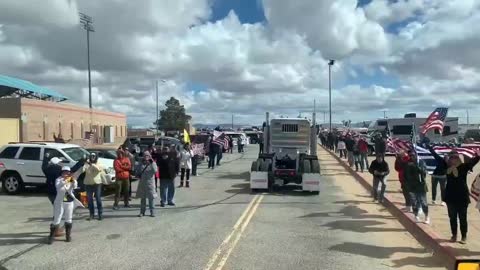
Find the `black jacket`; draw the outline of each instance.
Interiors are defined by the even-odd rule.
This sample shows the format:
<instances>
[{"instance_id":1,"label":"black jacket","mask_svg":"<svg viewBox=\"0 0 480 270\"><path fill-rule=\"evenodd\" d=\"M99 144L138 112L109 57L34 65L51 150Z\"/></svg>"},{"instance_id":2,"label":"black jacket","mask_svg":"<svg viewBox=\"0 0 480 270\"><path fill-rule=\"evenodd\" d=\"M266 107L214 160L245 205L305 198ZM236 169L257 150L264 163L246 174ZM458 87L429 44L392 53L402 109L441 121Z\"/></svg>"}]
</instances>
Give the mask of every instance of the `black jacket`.
<instances>
[{"instance_id":1,"label":"black jacket","mask_svg":"<svg viewBox=\"0 0 480 270\"><path fill-rule=\"evenodd\" d=\"M383 160L382 162L378 162L376 159L372 161L370 166L369 168L369 172L375 176L385 176L389 174L390 172L389 168L388 163ZM381 173L381 175L375 175L374 172L376 171L379 173Z\"/></svg>"},{"instance_id":2,"label":"black jacket","mask_svg":"<svg viewBox=\"0 0 480 270\"><path fill-rule=\"evenodd\" d=\"M445 202L448 204L453 204L461 206L467 206L470 202L470 196L469 189L467 181L468 172L479 162L480 157L477 156L468 162L464 163L457 167L458 172L458 176L456 177L452 174L447 174L447 182L445 192Z\"/></svg>"},{"instance_id":3,"label":"black jacket","mask_svg":"<svg viewBox=\"0 0 480 270\"><path fill-rule=\"evenodd\" d=\"M61 165L49 164L49 159L45 156L42 163L42 170L46 178L47 194L55 196L57 192L56 190L55 183L57 178L61 176L62 172L62 167Z\"/></svg>"},{"instance_id":4,"label":"black jacket","mask_svg":"<svg viewBox=\"0 0 480 270\"><path fill-rule=\"evenodd\" d=\"M418 160L418 164L414 161L410 161L403 164L404 168L404 176L405 180L404 184L409 192L418 193L427 192L428 190L426 183L426 179L427 171L425 163L423 160Z\"/></svg>"},{"instance_id":5,"label":"black jacket","mask_svg":"<svg viewBox=\"0 0 480 270\"><path fill-rule=\"evenodd\" d=\"M161 156L156 160L160 175L160 181L167 181L169 180L173 181L175 178L177 174L179 165L175 156L174 158L173 155L169 155L169 157L165 159L164 160Z\"/></svg>"},{"instance_id":6,"label":"black jacket","mask_svg":"<svg viewBox=\"0 0 480 270\"><path fill-rule=\"evenodd\" d=\"M383 138L378 137L380 138L376 138L375 143L375 150L376 154L382 154L386 153L386 144Z\"/></svg>"},{"instance_id":7,"label":"black jacket","mask_svg":"<svg viewBox=\"0 0 480 270\"><path fill-rule=\"evenodd\" d=\"M438 176L445 176L448 168L448 166L447 162L430 147L428 147L429 150L434 158L435 158L437 165L434 171L433 170L433 175Z\"/></svg>"},{"instance_id":8,"label":"black jacket","mask_svg":"<svg viewBox=\"0 0 480 270\"><path fill-rule=\"evenodd\" d=\"M354 151L355 141L353 139L349 138L348 138L346 139L345 140L346 150L350 152L353 152Z\"/></svg>"}]
</instances>

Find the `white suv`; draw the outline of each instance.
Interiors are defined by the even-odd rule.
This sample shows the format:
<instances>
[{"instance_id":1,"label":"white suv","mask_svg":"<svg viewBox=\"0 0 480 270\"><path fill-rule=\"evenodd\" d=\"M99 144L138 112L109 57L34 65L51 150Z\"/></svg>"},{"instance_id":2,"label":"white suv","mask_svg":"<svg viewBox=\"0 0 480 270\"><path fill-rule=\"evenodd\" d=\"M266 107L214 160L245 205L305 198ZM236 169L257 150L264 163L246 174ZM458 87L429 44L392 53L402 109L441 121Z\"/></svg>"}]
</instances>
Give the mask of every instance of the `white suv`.
<instances>
[{"instance_id":1,"label":"white suv","mask_svg":"<svg viewBox=\"0 0 480 270\"><path fill-rule=\"evenodd\" d=\"M3 190L9 194L17 194L26 186L41 186L46 184L46 178L42 170L42 161L47 152L50 158L57 157L61 159L63 165L72 167L81 159L89 155L88 151L74 144L46 143L11 143L0 148L0 179L2 183ZM104 166L110 182L114 182L115 179L112 159L105 159L99 158L98 162Z\"/></svg>"}]
</instances>

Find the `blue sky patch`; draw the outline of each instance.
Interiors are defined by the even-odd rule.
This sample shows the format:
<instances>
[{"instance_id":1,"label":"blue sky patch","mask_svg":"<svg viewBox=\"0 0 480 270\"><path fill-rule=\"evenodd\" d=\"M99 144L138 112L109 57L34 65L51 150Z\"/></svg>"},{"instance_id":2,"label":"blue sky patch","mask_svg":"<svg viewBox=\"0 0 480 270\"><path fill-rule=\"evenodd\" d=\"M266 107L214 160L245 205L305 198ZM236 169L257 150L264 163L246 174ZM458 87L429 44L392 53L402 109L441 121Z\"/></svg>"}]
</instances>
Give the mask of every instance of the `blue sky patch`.
<instances>
[{"instance_id":1,"label":"blue sky patch","mask_svg":"<svg viewBox=\"0 0 480 270\"><path fill-rule=\"evenodd\" d=\"M382 86L388 88L392 88L396 89L400 86L400 82L398 78L394 75L388 74L383 73L381 70L377 69L372 73L367 73L360 69L354 69L358 76L349 75L347 81L345 82L345 86L348 85L352 85L352 84L361 86L362 88L366 88L375 85Z\"/></svg>"},{"instance_id":2,"label":"blue sky patch","mask_svg":"<svg viewBox=\"0 0 480 270\"><path fill-rule=\"evenodd\" d=\"M357 4L357 8L360 7L366 6L367 5L371 2L373 1L371 0L358 0Z\"/></svg>"},{"instance_id":3,"label":"blue sky patch","mask_svg":"<svg viewBox=\"0 0 480 270\"><path fill-rule=\"evenodd\" d=\"M213 0L212 11L212 15L209 21L214 22L220 20L226 17L231 10L235 12L239 19L241 23L249 23L249 24L265 22L266 20L263 8L260 0Z\"/></svg>"},{"instance_id":4,"label":"blue sky patch","mask_svg":"<svg viewBox=\"0 0 480 270\"><path fill-rule=\"evenodd\" d=\"M208 89L208 86L202 83L198 82L188 81L186 84L186 88L190 91L192 91L196 93L200 92L205 91Z\"/></svg>"}]
</instances>

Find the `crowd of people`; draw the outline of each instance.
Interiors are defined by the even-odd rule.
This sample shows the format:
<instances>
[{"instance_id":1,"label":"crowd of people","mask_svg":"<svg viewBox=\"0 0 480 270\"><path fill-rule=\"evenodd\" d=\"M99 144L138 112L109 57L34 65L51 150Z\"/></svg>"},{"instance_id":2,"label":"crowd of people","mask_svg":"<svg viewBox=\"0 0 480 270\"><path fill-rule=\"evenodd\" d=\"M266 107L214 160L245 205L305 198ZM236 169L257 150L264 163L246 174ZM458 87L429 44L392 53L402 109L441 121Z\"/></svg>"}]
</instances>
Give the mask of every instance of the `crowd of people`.
<instances>
[{"instance_id":1,"label":"crowd of people","mask_svg":"<svg viewBox=\"0 0 480 270\"><path fill-rule=\"evenodd\" d=\"M127 146L121 146L117 151L117 157L114 161L115 179L114 185L115 190L113 210L118 210L120 201L123 201L124 208L131 208L130 204L132 191L131 182L134 177L138 179L138 185L136 191L136 198L140 200L140 212L137 217L145 216L147 208L147 200L150 217L155 217L155 200L160 192L160 207L175 206L174 198L175 192L175 178L180 175L180 187L190 188L190 175L196 175L196 170L198 159L189 143L185 143L180 151L175 150L175 145L165 146L158 150L153 146L139 155L134 149L131 153ZM89 214L88 220L103 219L102 189L108 178L104 167L98 161L98 156L94 152L79 161L72 167L62 166L62 160L57 157L52 157L46 152L42 165L42 169L47 179L47 196L53 207L53 220L50 226L50 232L47 243L52 244L56 237L65 235L67 242L71 241L72 222L73 212L75 208L83 206L75 192L81 182L85 191ZM208 149L208 159L209 168L213 168L220 163L224 153L228 148L211 140ZM243 143L238 142L238 151L243 152ZM228 144L230 149L234 148L231 137ZM60 223L64 219L64 228ZM140 157L141 162L135 162Z\"/></svg>"},{"instance_id":2,"label":"crowd of people","mask_svg":"<svg viewBox=\"0 0 480 270\"><path fill-rule=\"evenodd\" d=\"M476 157L462 159L458 152L452 151L443 157L436 153L430 144L426 146L436 161L436 166L431 176L431 205L437 205L446 206L451 228L451 242L456 242L458 238L458 223L460 223L460 243L465 244L467 240L468 225L467 210L470 203L470 194L467 179L468 174L480 160L480 151L476 150ZM366 168L373 177L373 200L382 203L387 185L387 178L390 173L389 165L385 158L386 148L386 138L382 136L374 137L375 160L368 166L368 155L364 145L365 139L358 136L348 135L342 135L338 133L321 133L320 137L322 145L326 148L339 154L340 158L346 159L350 167L356 166L356 171ZM395 155L395 169L397 173L405 203L405 212L412 212L417 222L422 222L419 214L423 211L424 217L423 223L430 224L429 205L427 197L428 189L427 167L424 161L420 159L415 151L412 149L408 151L399 150ZM438 187L440 187L440 200L437 202L437 195Z\"/></svg>"}]
</instances>

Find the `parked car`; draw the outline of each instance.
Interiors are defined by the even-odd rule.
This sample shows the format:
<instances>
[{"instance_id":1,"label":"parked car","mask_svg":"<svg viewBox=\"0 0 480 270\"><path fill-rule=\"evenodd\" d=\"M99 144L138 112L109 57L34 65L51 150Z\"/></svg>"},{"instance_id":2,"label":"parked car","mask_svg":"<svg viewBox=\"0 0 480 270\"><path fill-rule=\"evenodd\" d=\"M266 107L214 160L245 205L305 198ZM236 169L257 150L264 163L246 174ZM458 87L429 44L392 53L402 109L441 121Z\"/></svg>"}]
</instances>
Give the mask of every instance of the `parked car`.
<instances>
[{"instance_id":1,"label":"parked car","mask_svg":"<svg viewBox=\"0 0 480 270\"><path fill-rule=\"evenodd\" d=\"M86 150L90 153L94 153L100 158L113 159L113 160L117 158L117 149L113 148L100 148L97 147L93 148L87 148Z\"/></svg>"},{"instance_id":2,"label":"parked car","mask_svg":"<svg viewBox=\"0 0 480 270\"><path fill-rule=\"evenodd\" d=\"M42 170L42 163L45 153L49 153L51 157L57 157L62 160L62 164L71 167L84 158L89 155L88 151L74 144L52 143L11 143L0 148L0 178L3 190L8 194L19 194L25 186L44 186L46 182L45 176ZM113 159L98 158L98 162L103 165L110 183L115 182L115 173L113 167Z\"/></svg>"}]
</instances>

